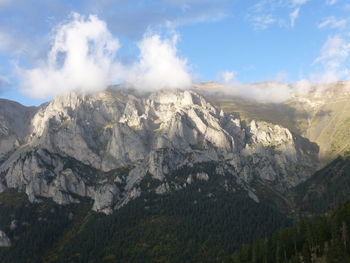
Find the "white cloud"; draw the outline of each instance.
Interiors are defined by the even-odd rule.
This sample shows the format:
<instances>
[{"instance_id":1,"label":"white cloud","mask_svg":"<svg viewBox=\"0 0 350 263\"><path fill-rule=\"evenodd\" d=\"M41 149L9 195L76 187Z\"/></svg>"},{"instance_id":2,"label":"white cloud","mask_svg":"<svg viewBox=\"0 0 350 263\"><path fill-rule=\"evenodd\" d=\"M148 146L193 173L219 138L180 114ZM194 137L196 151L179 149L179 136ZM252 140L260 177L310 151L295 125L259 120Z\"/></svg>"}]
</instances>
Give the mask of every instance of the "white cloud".
<instances>
[{"instance_id":1,"label":"white cloud","mask_svg":"<svg viewBox=\"0 0 350 263\"><path fill-rule=\"evenodd\" d=\"M308 3L308 0L292 0L292 3L295 5L302 5L306 4L307 1Z\"/></svg>"},{"instance_id":2,"label":"white cloud","mask_svg":"<svg viewBox=\"0 0 350 263\"><path fill-rule=\"evenodd\" d=\"M333 4L337 3L338 0L326 0L326 3L329 5L335 5Z\"/></svg>"},{"instance_id":3,"label":"white cloud","mask_svg":"<svg viewBox=\"0 0 350 263\"><path fill-rule=\"evenodd\" d=\"M300 7L296 8L293 12L290 13L290 19L291 27L294 27L296 21L299 15L300 9Z\"/></svg>"},{"instance_id":4,"label":"white cloud","mask_svg":"<svg viewBox=\"0 0 350 263\"><path fill-rule=\"evenodd\" d=\"M236 78L236 73L232 71L225 71L218 74L223 82L224 86L223 92L228 94L250 100L253 100L265 103L276 103L284 101L290 98L292 90L290 85L279 81L279 79L285 80L286 74L282 72L276 75L276 80L266 82L245 84L246 83L240 83Z\"/></svg>"},{"instance_id":5,"label":"white cloud","mask_svg":"<svg viewBox=\"0 0 350 263\"><path fill-rule=\"evenodd\" d=\"M219 79L225 83L232 83L236 82L236 72L230 71L225 71L218 74L219 75Z\"/></svg>"},{"instance_id":6,"label":"white cloud","mask_svg":"<svg viewBox=\"0 0 350 263\"><path fill-rule=\"evenodd\" d=\"M158 35L147 34L138 45L140 52L139 60L128 66L124 65L116 59L116 54L120 47L119 42L109 31L105 22L94 16L85 17L78 14L73 14L70 21L60 25L56 28L52 46L46 60L40 63L38 67L31 69L18 69L23 91L36 98L44 98L53 97L70 91L89 92L100 91L117 82L125 82L129 85L142 89L185 88L191 85L191 78L188 72L187 60L178 57L176 46L178 37L175 33L171 39L163 39Z\"/></svg>"},{"instance_id":7,"label":"white cloud","mask_svg":"<svg viewBox=\"0 0 350 263\"><path fill-rule=\"evenodd\" d=\"M329 37L323 46L321 50L321 55L315 60L318 62L327 62L331 60L335 60L340 61L348 57L349 55L349 43L348 43L341 37L337 35L334 36L330 37Z\"/></svg>"},{"instance_id":8,"label":"white cloud","mask_svg":"<svg viewBox=\"0 0 350 263\"><path fill-rule=\"evenodd\" d=\"M277 20L270 15L258 15L260 16L255 16L252 20L254 28L259 30L263 30L267 28L271 25L277 22Z\"/></svg>"},{"instance_id":9,"label":"white cloud","mask_svg":"<svg viewBox=\"0 0 350 263\"><path fill-rule=\"evenodd\" d=\"M350 51L350 43L344 38L338 35L336 35L328 38L321 50L320 56L315 60L315 64L321 65L323 70L320 72L311 74L310 79L316 82L326 82L324 83L334 82L342 79L346 79L350 77L350 71L347 65L349 59Z\"/></svg>"},{"instance_id":10,"label":"white cloud","mask_svg":"<svg viewBox=\"0 0 350 263\"><path fill-rule=\"evenodd\" d=\"M140 89L153 90L167 88L189 88L192 82L190 74L188 72L187 60L178 57L176 45L178 37L176 34L170 39L163 39L158 35L146 35L143 40L139 43L140 55L139 61L134 64L131 69L126 69L125 78L126 83Z\"/></svg>"},{"instance_id":11,"label":"white cloud","mask_svg":"<svg viewBox=\"0 0 350 263\"><path fill-rule=\"evenodd\" d=\"M53 45L49 53L47 61L43 62L42 65L36 68L27 70L20 70L20 74L24 91L33 97L44 98L58 95L73 90L90 92L103 89L108 85L114 76L113 71L115 68L114 59L115 53L119 47L118 40L113 37L108 30L106 24L95 16L89 16L87 19L79 14L73 14L72 20L68 23L60 25L56 30L56 34L53 40Z\"/></svg>"},{"instance_id":12,"label":"white cloud","mask_svg":"<svg viewBox=\"0 0 350 263\"><path fill-rule=\"evenodd\" d=\"M347 20L345 19L337 19L333 16L331 16L322 21L317 27L321 29L326 28L341 29L345 27L347 24Z\"/></svg>"},{"instance_id":13,"label":"white cloud","mask_svg":"<svg viewBox=\"0 0 350 263\"><path fill-rule=\"evenodd\" d=\"M303 95L305 96L312 88L312 84L309 80L305 79L302 79L294 83L292 87L293 95Z\"/></svg>"},{"instance_id":14,"label":"white cloud","mask_svg":"<svg viewBox=\"0 0 350 263\"><path fill-rule=\"evenodd\" d=\"M251 7L247 17L250 21L255 29L262 30L267 29L270 25L276 24L281 27L288 27L290 24L292 28L296 21L299 16L302 6L306 4L309 0L263 0L259 1ZM287 18L285 14L290 14Z\"/></svg>"},{"instance_id":15,"label":"white cloud","mask_svg":"<svg viewBox=\"0 0 350 263\"><path fill-rule=\"evenodd\" d=\"M277 103L282 102L287 100L291 97L292 91L292 87L285 83L277 82L274 81L270 82L266 82L255 84L231 83L225 83L225 92L232 95L246 99L253 100L266 103Z\"/></svg>"}]
</instances>

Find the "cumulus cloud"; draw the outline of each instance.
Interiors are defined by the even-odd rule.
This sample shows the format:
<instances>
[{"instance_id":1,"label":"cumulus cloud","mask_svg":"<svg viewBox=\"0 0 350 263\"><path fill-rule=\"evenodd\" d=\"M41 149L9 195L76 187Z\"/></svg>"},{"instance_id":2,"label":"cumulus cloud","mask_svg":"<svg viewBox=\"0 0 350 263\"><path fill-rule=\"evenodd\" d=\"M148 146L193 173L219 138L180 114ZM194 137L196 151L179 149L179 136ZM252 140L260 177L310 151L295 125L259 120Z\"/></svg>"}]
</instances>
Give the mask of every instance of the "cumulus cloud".
<instances>
[{"instance_id":1,"label":"cumulus cloud","mask_svg":"<svg viewBox=\"0 0 350 263\"><path fill-rule=\"evenodd\" d=\"M191 78L188 72L187 60L178 57L176 46L178 37L175 33L171 39L162 39L158 34L146 34L138 46L140 50L139 59L130 65L124 65L115 57L120 47L119 41L109 31L105 22L92 15L85 17L76 13L72 15L71 20L58 26L54 32L53 41L51 48L46 60L41 62L38 67L31 69L18 68L22 89L28 94L37 98L44 98L53 97L70 91L89 92L101 91L111 84L126 82L129 86L146 89L179 88L184 88L190 86Z\"/></svg>"},{"instance_id":2,"label":"cumulus cloud","mask_svg":"<svg viewBox=\"0 0 350 263\"><path fill-rule=\"evenodd\" d=\"M57 27L52 46L48 56L47 61L41 63L39 67L27 70L20 70L20 74L24 91L33 97L44 98L54 96L71 90L84 91L89 92L104 89L111 81L115 67L114 59L115 53L119 48L119 41L113 37L108 30L106 24L95 16L90 16L86 18L77 14L73 14L72 21Z\"/></svg>"},{"instance_id":3,"label":"cumulus cloud","mask_svg":"<svg viewBox=\"0 0 350 263\"><path fill-rule=\"evenodd\" d=\"M128 84L140 89L145 89L150 90L168 88L185 88L190 87L191 83L192 83L190 74L188 72L187 60L177 56L177 50L176 45L178 38L176 34L170 39L163 39L158 35L152 35L146 34L142 41L138 45L140 52L139 60L129 69L127 67L125 74L125 82Z\"/></svg>"}]
</instances>

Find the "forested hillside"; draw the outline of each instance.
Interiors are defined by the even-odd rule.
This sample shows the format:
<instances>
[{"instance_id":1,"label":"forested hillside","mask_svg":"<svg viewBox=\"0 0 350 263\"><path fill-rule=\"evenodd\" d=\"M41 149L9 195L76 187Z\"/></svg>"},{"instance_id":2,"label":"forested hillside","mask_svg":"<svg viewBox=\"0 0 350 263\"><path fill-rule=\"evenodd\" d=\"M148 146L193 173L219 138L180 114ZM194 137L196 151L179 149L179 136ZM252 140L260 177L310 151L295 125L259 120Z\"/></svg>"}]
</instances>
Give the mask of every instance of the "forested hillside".
<instances>
[{"instance_id":1,"label":"forested hillside","mask_svg":"<svg viewBox=\"0 0 350 263\"><path fill-rule=\"evenodd\" d=\"M243 243L253 242L255 239L269 236L278 229L291 223L287 218L273 207L263 203L259 204L240 192L228 193L220 189L214 184L210 184L203 182L197 182L187 188L171 194L161 195L150 193L134 200L111 215L106 215L90 211L91 203L81 200L82 204L77 205L59 206L48 199L38 204L29 204L24 195L19 195L13 191L0 193L0 225L14 242L12 248L0 248L0 262L4 263L27 262L216 262L229 261L233 253Z\"/></svg>"},{"instance_id":2,"label":"forested hillside","mask_svg":"<svg viewBox=\"0 0 350 263\"><path fill-rule=\"evenodd\" d=\"M299 223L292 227L283 229L274 234L272 238L266 239L260 239L251 245L245 245L240 251L236 252L232 258L232 262L243 263L250 262L255 263L260 262L273 263L277 262L294 263L300 262L341 263L350 262L350 241L349 237L350 215L350 202L347 202L334 211L330 215L316 218L310 221L304 221Z\"/></svg>"}]
</instances>

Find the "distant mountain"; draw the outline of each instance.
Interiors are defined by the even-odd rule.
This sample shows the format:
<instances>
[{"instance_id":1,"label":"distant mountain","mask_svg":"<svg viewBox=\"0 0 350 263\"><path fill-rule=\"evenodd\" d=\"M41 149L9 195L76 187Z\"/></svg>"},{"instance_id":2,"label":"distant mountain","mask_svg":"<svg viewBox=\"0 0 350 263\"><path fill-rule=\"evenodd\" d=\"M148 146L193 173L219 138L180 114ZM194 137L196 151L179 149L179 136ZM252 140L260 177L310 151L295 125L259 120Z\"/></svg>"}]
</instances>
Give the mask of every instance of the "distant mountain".
<instances>
[{"instance_id":1,"label":"distant mountain","mask_svg":"<svg viewBox=\"0 0 350 263\"><path fill-rule=\"evenodd\" d=\"M350 150L350 135L349 131L350 121L350 85L347 81L328 84L313 84L307 92L299 93L292 93L289 99L283 102L277 103L263 103L259 101L239 98L226 93L213 91L221 89L216 83L197 85L198 90L203 92L207 95L207 99L214 105L221 108L226 112L230 113L234 112L239 114L241 118L249 122L253 119L262 120L284 126L291 131L304 137L317 144L320 149L319 155L323 164L327 164L339 155L343 155Z\"/></svg>"}]
</instances>

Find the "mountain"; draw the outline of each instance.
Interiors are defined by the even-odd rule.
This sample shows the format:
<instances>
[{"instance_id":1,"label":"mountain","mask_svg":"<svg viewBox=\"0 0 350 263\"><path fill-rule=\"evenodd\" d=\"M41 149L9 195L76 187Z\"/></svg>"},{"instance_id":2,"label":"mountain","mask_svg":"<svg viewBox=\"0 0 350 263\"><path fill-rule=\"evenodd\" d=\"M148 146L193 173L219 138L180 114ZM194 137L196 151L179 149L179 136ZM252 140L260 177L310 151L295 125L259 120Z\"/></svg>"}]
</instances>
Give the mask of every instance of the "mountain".
<instances>
[{"instance_id":1,"label":"mountain","mask_svg":"<svg viewBox=\"0 0 350 263\"><path fill-rule=\"evenodd\" d=\"M297 186L293 189L296 202L301 214L307 214L311 215L320 214L324 214L335 209L338 205L350 200L350 162L349 157L342 157L340 156L334 160L328 165L314 174L311 178Z\"/></svg>"},{"instance_id":2,"label":"mountain","mask_svg":"<svg viewBox=\"0 0 350 263\"><path fill-rule=\"evenodd\" d=\"M350 253L348 241L349 239L350 210L350 203L346 202L327 216L319 217L307 222L301 222L292 227L281 229L269 239L261 239L255 242L251 245L245 245L231 257L230 261L239 263L250 262L265 262L269 263L280 262L323 262L327 263L350 262Z\"/></svg>"},{"instance_id":3,"label":"mountain","mask_svg":"<svg viewBox=\"0 0 350 263\"><path fill-rule=\"evenodd\" d=\"M12 152L7 153L7 158L0 167L0 184L2 189L13 188L24 191L32 202L38 201L41 197L49 197L59 204L65 204L78 202L74 196L88 197L94 200L93 210L108 213L141 195L143 191L154 191L160 194L178 190L188 186L194 180L208 181L211 175L201 168L194 173L175 175L182 169L194 167L196 164L215 163L215 174L221 177L227 191L234 191L241 188L258 203L259 199L252 185L252 181L273 187L277 191L282 192L308 178L314 170L317 163L317 147L303 138L280 126L253 120L248 124L231 114L227 114L207 102L203 97L192 91L163 91L142 94L135 91L110 90L94 95L83 95L72 93L58 98L38 109L28 125L20 128L28 133L21 138L22 143ZM143 189L139 185L148 177L157 182Z\"/></svg>"},{"instance_id":4,"label":"mountain","mask_svg":"<svg viewBox=\"0 0 350 263\"><path fill-rule=\"evenodd\" d=\"M0 163L0 262L145 262L216 262L231 261L233 253L243 244L271 236L273 232L304 218L327 213L329 209L348 199L350 192L347 186L348 161L345 150L340 152L342 156L326 164L322 156L328 152L327 143L308 135L310 130L326 130L322 122L315 118L320 108L325 109L330 102L315 95L309 104L302 101L307 98L295 98L283 103L261 103L219 94L208 83L189 90L166 90L150 92L114 87L96 94L69 93L39 107L25 107L13 102L5 101L0 106L1 132L0 141L2 156ZM343 117L336 108L331 113ZM335 125L336 131L347 129ZM344 96L332 91L337 98Z\"/></svg>"},{"instance_id":5,"label":"mountain","mask_svg":"<svg viewBox=\"0 0 350 263\"><path fill-rule=\"evenodd\" d=\"M4 99L0 99L0 164L7 158L9 154L13 152L19 145L24 143L24 138L29 131L29 126L31 120L38 108L36 107L25 107L18 103Z\"/></svg>"},{"instance_id":6,"label":"mountain","mask_svg":"<svg viewBox=\"0 0 350 263\"><path fill-rule=\"evenodd\" d=\"M221 108L226 112L232 112L239 113L241 118L248 121L256 119L281 125L287 128L291 131L317 144L320 150L319 155L321 162L321 166L327 164L340 155L346 154L350 149L349 123L350 117L350 91L348 82L339 82L327 84L313 84L307 91L300 93L292 93L288 99L282 102L270 103L263 102L252 99L244 99L222 92L222 88L216 83L197 85L198 92L206 94L209 101L214 105Z\"/></svg>"}]
</instances>

